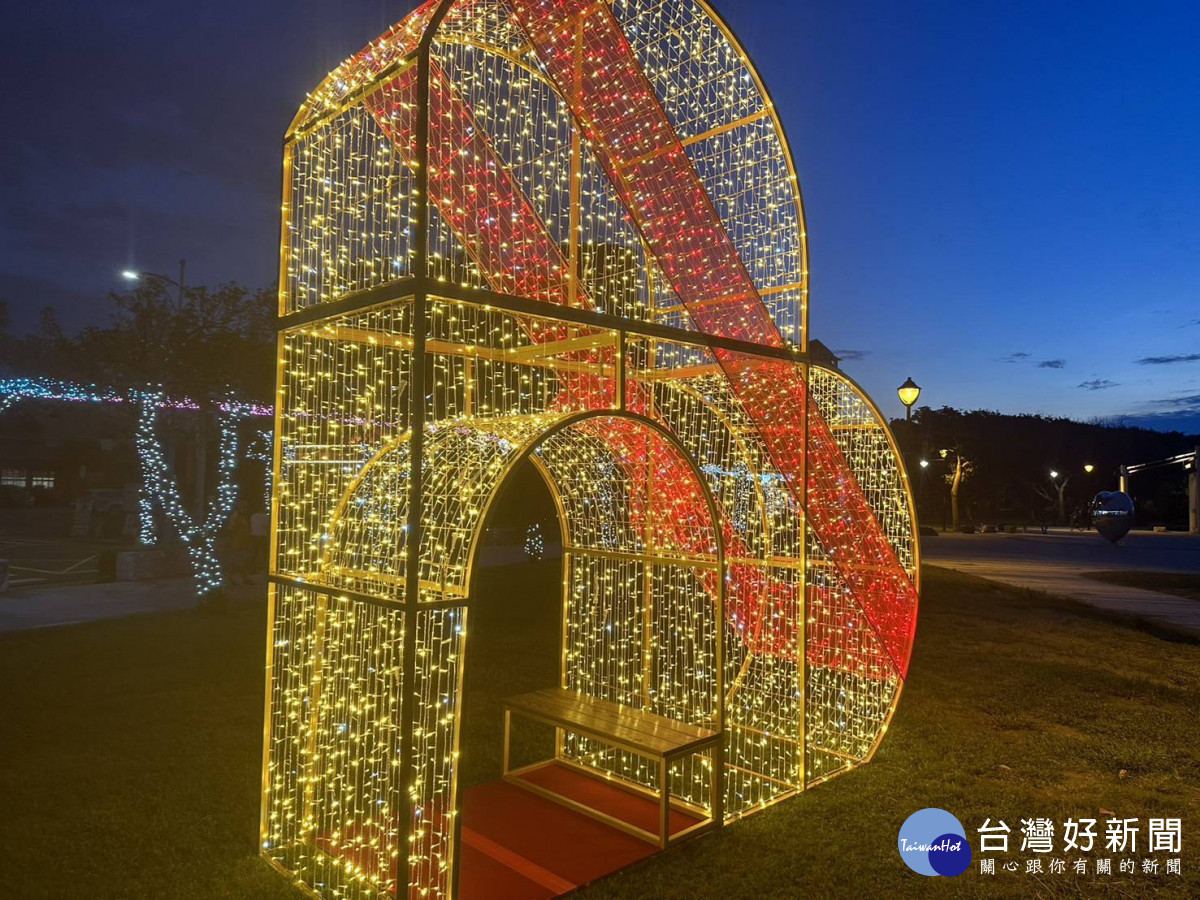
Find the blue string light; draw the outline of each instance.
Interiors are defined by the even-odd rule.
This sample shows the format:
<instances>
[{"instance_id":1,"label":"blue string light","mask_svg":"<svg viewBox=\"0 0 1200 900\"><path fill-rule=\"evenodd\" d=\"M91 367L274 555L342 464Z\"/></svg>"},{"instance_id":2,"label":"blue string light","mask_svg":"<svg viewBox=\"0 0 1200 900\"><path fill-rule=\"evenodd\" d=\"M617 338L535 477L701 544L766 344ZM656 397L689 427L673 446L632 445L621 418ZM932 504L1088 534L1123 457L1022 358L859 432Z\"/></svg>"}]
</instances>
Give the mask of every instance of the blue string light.
<instances>
[{"instance_id":1,"label":"blue string light","mask_svg":"<svg viewBox=\"0 0 1200 900\"><path fill-rule=\"evenodd\" d=\"M113 389L42 378L0 379L0 413L21 400L41 400L96 403L135 403L138 413L134 442L138 457L141 479L138 495L139 528L138 539L141 546L154 546L158 540L154 509L159 508L180 537L188 553L198 597L204 597L225 586L226 580L216 549L216 540L231 514L238 492L236 473L240 440L239 425L246 417L272 415L271 409L238 401L229 393L217 404L219 428L216 494L198 521L183 504L177 482L171 476L157 432L157 421L161 409L201 409L196 401L166 398L160 386L122 393ZM257 436L265 451L252 450L248 457L270 462L271 433L268 429ZM270 468L268 464L266 496L270 497Z\"/></svg>"}]
</instances>

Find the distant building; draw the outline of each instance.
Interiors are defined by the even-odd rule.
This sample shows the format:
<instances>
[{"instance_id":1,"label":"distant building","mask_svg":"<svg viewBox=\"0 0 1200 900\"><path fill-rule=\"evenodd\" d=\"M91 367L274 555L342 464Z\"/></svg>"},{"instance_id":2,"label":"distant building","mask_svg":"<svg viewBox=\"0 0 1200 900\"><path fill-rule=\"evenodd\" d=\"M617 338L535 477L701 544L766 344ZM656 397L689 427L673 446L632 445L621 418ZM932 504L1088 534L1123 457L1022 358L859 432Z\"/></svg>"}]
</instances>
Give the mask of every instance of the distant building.
<instances>
[{"instance_id":1,"label":"distant building","mask_svg":"<svg viewBox=\"0 0 1200 900\"><path fill-rule=\"evenodd\" d=\"M121 537L127 530L127 520L136 515L138 470L127 410L101 405L29 400L12 405L0 420L0 531L23 536L58 536Z\"/></svg>"}]
</instances>

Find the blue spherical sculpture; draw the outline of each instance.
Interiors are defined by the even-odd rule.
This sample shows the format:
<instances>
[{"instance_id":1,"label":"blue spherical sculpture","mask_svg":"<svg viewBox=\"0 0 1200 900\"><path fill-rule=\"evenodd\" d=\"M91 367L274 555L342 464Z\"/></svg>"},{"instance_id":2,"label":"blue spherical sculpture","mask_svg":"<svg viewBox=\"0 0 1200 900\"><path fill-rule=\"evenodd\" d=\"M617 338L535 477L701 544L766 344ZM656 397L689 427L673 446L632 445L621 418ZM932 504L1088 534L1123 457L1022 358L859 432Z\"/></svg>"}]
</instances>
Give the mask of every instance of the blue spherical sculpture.
<instances>
[{"instance_id":1,"label":"blue spherical sculpture","mask_svg":"<svg viewBox=\"0 0 1200 900\"><path fill-rule=\"evenodd\" d=\"M1093 500L1091 507L1092 523L1099 534L1109 541L1115 544L1128 534L1133 525L1135 508L1132 499L1124 492L1099 492Z\"/></svg>"}]
</instances>

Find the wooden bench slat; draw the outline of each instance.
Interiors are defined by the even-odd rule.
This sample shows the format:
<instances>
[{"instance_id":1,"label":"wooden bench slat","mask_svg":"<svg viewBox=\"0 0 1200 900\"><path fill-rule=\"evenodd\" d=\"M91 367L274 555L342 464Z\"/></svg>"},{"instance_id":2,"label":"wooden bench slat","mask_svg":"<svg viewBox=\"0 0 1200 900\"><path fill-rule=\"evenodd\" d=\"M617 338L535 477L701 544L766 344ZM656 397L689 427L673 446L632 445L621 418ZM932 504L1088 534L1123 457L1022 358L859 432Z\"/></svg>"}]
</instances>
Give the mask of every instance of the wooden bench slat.
<instances>
[{"instance_id":1,"label":"wooden bench slat","mask_svg":"<svg viewBox=\"0 0 1200 900\"><path fill-rule=\"evenodd\" d=\"M601 700L563 689L545 689L505 699L502 704L512 711L551 720L554 724L569 730L574 727L603 741L605 736L652 756L674 755L692 747L715 743L719 736L717 732L673 720L663 716Z\"/></svg>"},{"instance_id":2,"label":"wooden bench slat","mask_svg":"<svg viewBox=\"0 0 1200 900\"><path fill-rule=\"evenodd\" d=\"M618 725L683 743L716 737L716 732L632 707L624 706L563 689L545 689L505 700L506 705L520 706L566 717L576 718L581 722L592 722Z\"/></svg>"}]
</instances>

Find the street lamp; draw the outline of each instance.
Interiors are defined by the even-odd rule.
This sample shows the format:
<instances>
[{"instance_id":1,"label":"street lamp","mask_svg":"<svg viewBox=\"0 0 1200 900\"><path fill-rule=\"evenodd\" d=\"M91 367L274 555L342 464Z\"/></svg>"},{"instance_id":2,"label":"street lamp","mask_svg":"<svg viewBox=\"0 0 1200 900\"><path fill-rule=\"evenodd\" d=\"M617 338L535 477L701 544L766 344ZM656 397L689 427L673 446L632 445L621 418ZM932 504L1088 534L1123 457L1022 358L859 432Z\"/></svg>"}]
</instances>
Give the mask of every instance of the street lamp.
<instances>
[{"instance_id":1,"label":"street lamp","mask_svg":"<svg viewBox=\"0 0 1200 900\"><path fill-rule=\"evenodd\" d=\"M1094 464L1085 464L1084 469L1085 473L1090 475L1094 470Z\"/></svg>"},{"instance_id":2,"label":"street lamp","mask_svg":"<svg viewBox=\"0 0 1200 900\"><path fill-rule=\"evenodd\" d=\"M1072 477L1069 473L1059 482L1060 472L1054 469L1050 469L1049 476L1053 486L1057 494L1057 512L1060 523L1065 523L1067 519L1065 493Z\"/></svg>"},{"instance_id":3,"label":"street lamp","mask_svg":"<svg viewBox=\"0 0 1200 900\"><path fill-rule=\"evenodd\" d=\"M140 280L143 276L155 279L167 284L177 287L177 309L182 309L186 267L186 260L180 260L179 278L177 280L159 273L138 271L133 269L126 269L121 272L121 276L128 281L135 282Z\"/></svg>"},{"instance_id":4,"label":"street lamp","mask_svg":"<svg viewBox=\"0 0 1200 900\"><path fill-rule=\"evenodd\" d=\"M940 459L948 463L952 453L955 461L951 483L951 498L952 524L953 530L957 532L960 528L959 493L966 471L961 450L957 448L938 449ZM921 460L920 464L923 470L930 464L927 460Z\"/></svg>"},{"instance_id":5,"label":"street lamp","mask_svg":"<svg viewBox=\"0 0 1200 900\"><path fill-rule=\"evenodd\" d=\"M911 411L912 407L917 401L921 393L921 389L910 376L897 390L899 398L906 409L906 421L911 421Z\"/></svg>"}]
</instances>

